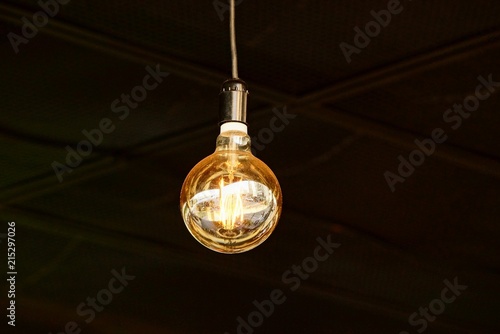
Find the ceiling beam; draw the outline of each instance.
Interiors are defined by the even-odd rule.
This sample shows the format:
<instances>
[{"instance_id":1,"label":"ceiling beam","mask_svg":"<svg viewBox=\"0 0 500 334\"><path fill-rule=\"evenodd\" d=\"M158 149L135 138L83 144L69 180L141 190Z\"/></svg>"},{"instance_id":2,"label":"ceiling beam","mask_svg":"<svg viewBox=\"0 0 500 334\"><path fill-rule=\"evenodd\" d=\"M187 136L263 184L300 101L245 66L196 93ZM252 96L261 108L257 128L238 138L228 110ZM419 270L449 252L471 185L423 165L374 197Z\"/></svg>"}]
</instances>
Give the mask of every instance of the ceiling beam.
<instances>
[{"instance_id":1,"label":"ceiling beam","mask_svg":"<svg viewBox=\"0 0 500 334\"><path fill-rule=\"evenodd\" d=\"M131 162L160 154L165 154L172 150L182 149L182 147L201 137L207 136L214 130L206 124L202 124L179 133L169 134L142 144L129 148L124 152L118 150L113 153L99 154L95 158L84 161L81 165L74 169L71 173L63 182L59 182L55 174L51 171L3 189L0 193L0 209L5 205L19 203L44 194L76 185L87 180L102 176L127 166Z\"/></svg>"},{"instance_id":2,"label":"ceiling beam","mask_svg":"<svg viewBox=\"0 0 500 334\"><path fill-rule=\"evenodd\" d=\"M298 99L287 94L275 91L264 86L252 83L252 93L260 99L281 105L286 104L291 108L314 118L329 122L356 132L377 138L408 148L412 147L416 135L357 116L320 107L325 102L333 102L357 95L379 86L396 82L421 72L452 62L475 56L488 49L500 47L500 30L495 30L447 46L422 55L415 56L340 82L304 96ZM141 64L151 64L160 63L172 68L172 72L192 80L213 86L218 85L228 77L224 74L205 67L136 46L131 45L52 18L42 32L81 46L90 48ZM82 165L72 176L72 180L61 183L54 182L55 178L52 174L42 175L31 182L11 187L0 194L0 198L9 203L14 203L46 193L114 170L120 167L130 159L121 159L120 154L104 156ZM500 178L500 170L498 161L443 143L434 155L439 158L467 169ZM181 140L188 141L196 136L183 136L173 137L169 135L159 139L153 143L149 143L133 148L132 152L151 152L152 147L167 149ZM19 18L33 13L8 4L0 4L0 18L17 25L22 23ZM209 130L205 129L192 130L197 134Z\"/></svg>"},{"instance_id":3,"label":"ceiling beam","mask_svg":"<svg viewBox=\"0 0 500 334\"><path fill-rule=\"evenodd\" d=\"M297 105L319 105L327 102L332 103L365 93L381 86L395 83L425 71L428 71L447 64L464 60L479 55L490 49L500 48L500 28L489 32L477 35L468 39L450 44L443 47L395 62L386 65L335 83L321 89L299 97L297 101Z\"/></svg>"},{"instance_id":4,"label":"ceiling beam","mask_svg":"<svg viewBox=\"0 0 500 334\"><path fill-rule=\"evenodd\" d=\"M422 135L401 130L393 126L389 126L382 123L371 120L348 113L323 107L309 107L306 109L296 109L299 114L301 111L312 118L344 128L353 130L356 134L375 138L395 145L410 151L415 149L414 139ZM434 152L432 156L446 162L456 166L500 179L500 161L445 143L439 145Z\"/></svg>"},{"instance_id":5,"label":"ceiling beam","mask_svg":"<svg viewBox=\"0 0 500 334\"><path fill-rule=\"evenodd\" d=\"M162 64L172 73L181 77L206 85L218 87L230 76L229 67L227 73L223 73L203 66L159 52L147 49L146 47L126 42L74 25L67 23L56 18L51 18L48 23L40 32L77 45L115 56L115 57L139 64L144 65L149 65ZM251 81L247 81L253 95L260 99L268 102L282 105L287 102L295 99L295 97L275 90L271 87L264 86ZM0 18L10 23L18 26L22 25L21 17L30 16L34 14L27 10L19 8L10 4L0 3Z\"/></svg>"}]
</instances>

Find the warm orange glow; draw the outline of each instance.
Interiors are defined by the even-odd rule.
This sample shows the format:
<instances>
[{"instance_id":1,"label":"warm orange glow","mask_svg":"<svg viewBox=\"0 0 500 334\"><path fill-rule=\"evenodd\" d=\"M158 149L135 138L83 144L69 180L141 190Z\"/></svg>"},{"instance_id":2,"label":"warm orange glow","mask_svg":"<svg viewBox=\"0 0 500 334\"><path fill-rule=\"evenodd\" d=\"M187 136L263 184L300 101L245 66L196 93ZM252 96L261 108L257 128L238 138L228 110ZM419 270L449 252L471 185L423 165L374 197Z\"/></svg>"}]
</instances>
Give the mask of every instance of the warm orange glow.
<instances>
[{"instance_id":1,"label":"warm orange glow","mask_svg":"<svg viewBox=\"0 0 500 334\"><path fill-rule=\"evenodd\" d=\"M240 136L233 131L226 135L221 134L218 138L216 151L196 165L187 176L182 187L180 199L181 212L186 226L195 239L208 248L221 253L232 254L244 252L256 247L269 237L278 222L281 213L282 199L281 189L274 173L261 161L252 155L249 149L250 138L245 134ZM239 142L243 149L238 149Z\"/></svg>"},{"instance_id":2,"label":"warm orange glow","mask_svg":"<svg viewBox=\"0 0 500 334\"><path fill-rule=\"evenodd\" d=\"M219 184L219 191L220 211L219 215L223 228L227 230L233 230L236 226L237 222L243 222L244 217L244 213L243 202L241 196L241 191L240 187L232 187L231 191L228 191L228 188L224 186L224 181L221 177Z\"/></svg>"}]
</instances>

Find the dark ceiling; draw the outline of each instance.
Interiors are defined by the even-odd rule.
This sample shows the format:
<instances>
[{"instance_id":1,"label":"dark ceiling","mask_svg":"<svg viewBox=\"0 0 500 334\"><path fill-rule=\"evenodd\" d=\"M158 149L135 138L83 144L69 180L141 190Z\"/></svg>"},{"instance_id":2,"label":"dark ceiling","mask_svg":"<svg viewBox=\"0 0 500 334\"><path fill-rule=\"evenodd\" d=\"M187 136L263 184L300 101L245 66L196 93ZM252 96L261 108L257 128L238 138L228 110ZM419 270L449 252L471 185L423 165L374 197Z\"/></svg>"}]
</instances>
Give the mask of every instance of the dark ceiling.
<instances>
[{"instance_id":1,"label":"dark ceiling","mask_svg":"<svg viewBox=\"0 0 500 334\"><path fill-rule=\"evenodd\" d=\"M374 1L283 1L237 0L237 35L241 77L250 85L249 132L262 146L255 153L274 170L282 186L284 201L282 218L272 236L258 248L240 255L221 255L203 247L187 232L177 206L181 184L192 166L213 151L217 134L218 92L221 82L230 76L228 13L220 1L74 1L49 7L48 25L40 14L36 34L27 26L41 9L37 1L3 1L0 5L0 174L1 259L7 263L7 222L16 222L16 329L8 325L4 314L1 326L15 333L247 333L499 333L500 223L500 7L498 0ZM65 165L68 152L86 139L82 132L98 128L104 118L114 126L81 162L69 161L77 167L65 169L60 183L53 168L55 161ZM143 84L148 66L170 73L142 101L130 107L128 115L113 109L113 102ZM123 270L134 278L91 318L87 297L108 298L113 275ZM276 112L297 115L269 140L264 134ZM319 244L318 238L341 245L323 262L310 260ZM267 301L277 288L286 300L264 313L253 303ZM8 286L3 280L0 301L5 312ZM355 26L364 31L367 25L371 38L356 37ZM417 165L399 168L400 160L409 158ZM296 265L311 273L290 272ZM423 141L428 147L420 150L414 140ZM346 58L342 45L353 51Z\"/></svg>"}]
</instances>

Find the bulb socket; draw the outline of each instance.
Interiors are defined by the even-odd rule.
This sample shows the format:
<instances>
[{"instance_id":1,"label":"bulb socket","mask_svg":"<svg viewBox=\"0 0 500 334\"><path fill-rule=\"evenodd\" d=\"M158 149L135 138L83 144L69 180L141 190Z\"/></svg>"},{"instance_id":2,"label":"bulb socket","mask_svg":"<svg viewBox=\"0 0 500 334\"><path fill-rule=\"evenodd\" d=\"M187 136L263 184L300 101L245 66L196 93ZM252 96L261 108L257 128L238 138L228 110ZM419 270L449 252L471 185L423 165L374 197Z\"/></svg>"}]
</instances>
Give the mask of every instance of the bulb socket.
<instances>
[{"instance_id":1,"label":"bulb socket","mask_svg":"<svg viewBox=\"0 0 500 334\"><path fill-rule=\"evenodd\" d=\"M246 124L247 102L247 98L248 92L246 83L242 80L237 78L232 78L223 82L219 96L219 125L228 122L240 122Z\"/></svg>"}]
</instances>

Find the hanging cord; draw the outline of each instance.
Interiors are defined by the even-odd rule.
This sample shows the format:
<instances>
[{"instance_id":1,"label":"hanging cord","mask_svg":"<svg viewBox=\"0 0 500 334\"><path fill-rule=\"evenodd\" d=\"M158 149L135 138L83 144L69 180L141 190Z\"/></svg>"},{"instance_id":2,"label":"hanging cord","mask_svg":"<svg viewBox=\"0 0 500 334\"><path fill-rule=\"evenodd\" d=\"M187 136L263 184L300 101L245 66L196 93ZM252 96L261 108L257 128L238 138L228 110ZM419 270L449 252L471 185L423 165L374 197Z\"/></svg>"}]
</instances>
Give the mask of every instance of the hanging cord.
<instances>
[{"instance_id":1,"label":"hanging cord","mask_svg":"<svg viewBox=\"0 0 500 334\"><path fill-rule=\"evenodd\" d=\"M236 44L235 27L235 0L230 0L230 40L231 46L232 68L232 77L234 78L238 78L237 56Z\"/></svg>"}]
</instances>

